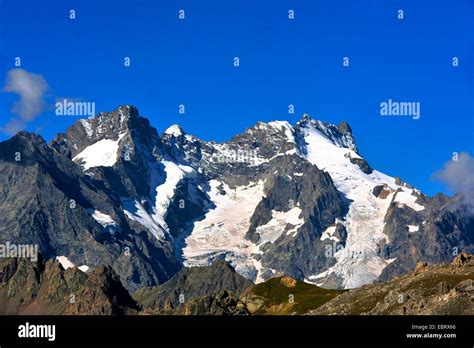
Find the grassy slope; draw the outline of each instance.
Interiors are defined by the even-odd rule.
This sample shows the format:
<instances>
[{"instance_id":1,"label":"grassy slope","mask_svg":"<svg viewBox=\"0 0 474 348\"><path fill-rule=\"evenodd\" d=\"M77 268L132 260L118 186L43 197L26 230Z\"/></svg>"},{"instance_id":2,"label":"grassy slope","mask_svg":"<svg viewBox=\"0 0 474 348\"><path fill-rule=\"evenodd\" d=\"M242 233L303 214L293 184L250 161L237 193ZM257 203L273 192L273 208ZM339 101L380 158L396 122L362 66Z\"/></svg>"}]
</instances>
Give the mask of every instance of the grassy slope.
<instances>
[{"instance_id":1,"label":"grassy slope","mask_svg":"<svg viewBox=\"0 0 474 348\"><path fill-rule=\"evenodd\" d=\"M256 285L250 289L243 297L247 298L257 297L263 299L264 303L263 307L258 310L254 313L259 315L266 314L302 314L306 313L311 309L315 309L344 292L340 290L325 289L299 281L295 281L294 286L290 287L283 284L281 276ZM293 296L293 302L290 301L292 294Z\"/></svg>"}]
</instances>

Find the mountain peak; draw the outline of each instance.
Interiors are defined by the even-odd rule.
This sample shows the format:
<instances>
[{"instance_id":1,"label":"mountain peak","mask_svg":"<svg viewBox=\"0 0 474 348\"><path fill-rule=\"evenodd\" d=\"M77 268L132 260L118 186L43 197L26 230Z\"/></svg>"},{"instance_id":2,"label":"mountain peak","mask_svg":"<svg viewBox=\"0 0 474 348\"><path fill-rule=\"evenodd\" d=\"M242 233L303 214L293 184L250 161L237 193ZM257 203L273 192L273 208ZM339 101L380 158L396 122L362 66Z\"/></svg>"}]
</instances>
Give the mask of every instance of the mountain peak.
<instances>
[{"instance_id":1,"label":"mountain peak","mask_svg":"<svg viewBox=\"0 0 474 348\"><path fill-rule=\"evenodd\" d=\"M348 123L344 120L338 125L338 128L339 132L343 134L346 133L352 133L352 130Z\"/></svg>"},{"instance_id":2,"label":"mountain peak","mask_svg":"<svg viewBox=\"0 0 474 348\"><path fill-rule=\"evenodd\" d=\"M338 126L330 123L318 120L312 119L308 114L304 114L302 118L296 123L296 127L300 129L315 129L326 138L330 141L336 144L341 147L345 147L354 150L357 154L358 151L356 143L352 133L352 129L346 121L342 121Z\"/></svg>"},{"instance_id":3,"label":"mountain peak","mask_svg":"<svg viewBox=\"0 0 474 348\"><path fill-rule=\"evenodd\" d=\"M129 128L132 123L135 123L141 119L142 119L137 108L132 105L127 105L123 106L120 106L115 110L111 112L103 112L97 115L95 118L83 120L79 120L89 136L91 130L87 127L93 122L95 127L100 133L107 132L110 130L121 132L120 133L125 131Z\"/></svg>"},{"instance_id":4,"label":"mountain peak","mask_svg":"<svg viewBox=\"0 0 474 348\"><path fill-rule=\"evenodd\" d=\"M173 124L164 131L164 134L170 135L176 137L177 137L181 136L185 134L184 130L177 124Z\"/></svg>"},{"instance_id":5,"label":"mountain peak","mask_svg":"<svg viewBox=\"0 0 474 348\"><path fill-rule=\"evenodd\" d=\"M301 122L305 122L305 121L307 122L312 120L311 116L309 114L305 113L304 113L300 120Z\"/></svg>"},{"instance_id":6,"label":"mountain peak","mask_svg":"<svg viewBox=\"0 0 474 348\"><path fill-rule=\"evenodd\" d=\"M118 111L129 117L140 117L139 112L139 111L135 106L131 105L126 105L124 106L120 106L117 108L117 112Z\"/></svg>"},{"instance_id":7,"label":"mountain peak","mask_svg":"<svg viewBox=\"0 0 474 348\"><path fill-rule=\"evenodd\" d=\"M35 143L45 144L45 142L43 138L39 135L31 132L25 131L20 131L13 137L20 139L24 141Z\"/></svg>"},{"instance_id":8,"label":"mountain peak","mask_svg":"<svg viewBox=\"0 0 474 348\"><path fill-rule=\"evenodd\" d=\"M10 139L0 142L0 160L9 161L7 162L15 161L23 163L33 163L42 157L48 157L50 153L49 149L44 139L39 135L25 131L20 131Z\"/></svg>"},{"instance_id":9,"label":"mountain peak","mask_svg":"<svg viewBox=\"0 0 474 348\"><path fill-rule=\"evenodd\" d=\"M128 139L134 139L145 145L154 146L158 139L158 134L155 128L151 126L149 120L141 116L137 108L132 105L119 106L116 110L109 112L102 112L92 118L84 119L80 119L72 126L68 128L66 134L59 134L52 143L52 146L69 157L74 157L86 148L100 141L118 143L126 134Z\"/></svg>"}]
</instances>

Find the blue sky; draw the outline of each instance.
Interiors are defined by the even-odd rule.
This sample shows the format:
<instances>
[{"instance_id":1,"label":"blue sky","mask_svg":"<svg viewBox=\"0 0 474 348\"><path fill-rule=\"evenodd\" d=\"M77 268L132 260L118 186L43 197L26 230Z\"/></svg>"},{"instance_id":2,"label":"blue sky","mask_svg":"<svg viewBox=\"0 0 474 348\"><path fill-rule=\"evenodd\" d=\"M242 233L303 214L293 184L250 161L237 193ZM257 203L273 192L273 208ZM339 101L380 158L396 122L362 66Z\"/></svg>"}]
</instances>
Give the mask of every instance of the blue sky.
<instances>
[{"instance_id":1,"label":"blue sky","mask_svg":"<svg viewBox=\"0 0 474 348\"><path fill-rule=\"evenodd\" d=\"M75 121L77 117L55 115L53 106L56 97L75 98L96 103L96 111L111 111L119 105L134 104L161 133L169 124L178 123L186 130L206 140L223 141L260 121L287 120L294 124L305 112L314 118L336 123L346 119L351 125L361 152L372 166L385 173L399 176L429 194L446 190L442 185L430 180L432 173L441 168L455 151L474 153L474 2L470 0L423 1L331 0L274 0L100 1L42 1L0 0L0 82L14 67L15 57L21 57L23 69L43 76L49 86L47 97L49 107L26 126L27 130L39 132L48 141ZM380 116L380 103L389 100L421 102L421 118ZM12 106L18 95L2 92L0 96L0 127L12 117ZM185 9L186 20L178 20L179 9ZM76 20L69 20L69 9L76 10ZM295 115L288 114L288 104L295 104ZM184 115L177 113L180 103L187 107ZM124 67L124 57L131 57L131 67ZM240 67L233 67L233 57L240 57ZM459 67L452 67L452 57L459 57ZM289 9L295 10L295 20L288 20ZM342 65L342 57L349 57L349 68ZM398 9L404 10L404 20L397 19ZM0 141L9 137L0 134Z\"/></svg>"}]
</instances>

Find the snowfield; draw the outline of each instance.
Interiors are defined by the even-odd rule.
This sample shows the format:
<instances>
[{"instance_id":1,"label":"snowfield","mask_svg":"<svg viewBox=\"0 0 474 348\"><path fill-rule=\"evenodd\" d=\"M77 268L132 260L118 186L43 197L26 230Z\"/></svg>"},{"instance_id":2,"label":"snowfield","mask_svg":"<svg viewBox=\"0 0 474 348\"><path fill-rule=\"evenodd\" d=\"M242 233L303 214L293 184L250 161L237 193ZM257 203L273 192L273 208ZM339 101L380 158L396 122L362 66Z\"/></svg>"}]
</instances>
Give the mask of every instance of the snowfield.
<instances>
[{"instance_id":1,"label":"snowfield","mask_svg":"<svg viewBox=\"0 0 474 348\"><path fill-rule=\"evenodd\" d=\"M81 164L84 170L99 166L110 167L114 165L117 161L119 145L120 141L125 134L121 134L117 140L105 139L100 140L93 144L87 147L73 158L73 161L79 161Z\"/></svg>"},{"instance_id":2,"label":"snowfield","mask_svg":"<svg viewBox=\"0 0 474 348\"><path fill-rule=\"evenodd\" d=\"M260 263L253 258L252 254L258 252L257 247L245 238L245 234L250 226L250 219L257 205L263 197L263 182L256 183L231 189L226 185L216 180L211 180L209 196L216 206L213 210L209 211L201 221L197 221L191 234L184 240L185 246L182 251L185 266L189 267L210 265L217 258L222 258L231 263L238 273L253 281L257 280L259 271L261 267ZM221 193L219 189L220 184L225 193Z\"/></svg>"},{"instance_id":3,"label":"snowfield","mask_svg":"<svg viewBox=\"0 0 474 348\"><path fill-rule=\"evenodd\" d=\"M350 158L361 158L354 150L355 146L340 139L335 140L327 136L329 131L324 123L319 122L303 128L304 137L307 149L307 154L306 158L320 169L329 173L337 189L350 199L349 212L342 223L345 227L348 235L345 247L335 253L336 264L321 274L308 276L309 279L318 279L317 284L322 285L322 280L333 273L342 279L344 288L355 288L374 281L381 273L384 268L394 260L385 260L378 256L378 245L386 243L386 237L383 233L384 224L383 219L392 199L393 193L385 199L379 199L373 195L372 190L376 185L385 184L395 190L400 187L395 184L395 179L384 174L374 170L372 174L364 174L357 165L350 162ZM323 234L322 238L331 238L333 231L331 227Z\"/></svg>"},{"instance_id":4,"label":"snowfield","mask_svg":"<svg viewBox=\"0 0 474 348\"><path fill-rule=\"evenodd\" d=\"M255 229L262 239L256 244L244 238L250 226L250 219L259 203L264 196L263 189L264 185L263 181L231 189L225 184L213 179L210 183L211 189L208 193L216 208L208 212L203 220L196 222L193 231L184 241L185 246L182 251L185 266L189 267L210 265L217 258L223 258L232 265L239 274L257 283L264 281L261 274L269 269L262 267L261 262L256 260L255 256L262 253L261 247L267 243L272 243L284 233L295 237L298 229L304 222L300 217L301 211L300 207L295 207L286 212L272 210L272 219L266 224ZM274 274L276 270L271 270Z\"/></svg>"}]
</instances>

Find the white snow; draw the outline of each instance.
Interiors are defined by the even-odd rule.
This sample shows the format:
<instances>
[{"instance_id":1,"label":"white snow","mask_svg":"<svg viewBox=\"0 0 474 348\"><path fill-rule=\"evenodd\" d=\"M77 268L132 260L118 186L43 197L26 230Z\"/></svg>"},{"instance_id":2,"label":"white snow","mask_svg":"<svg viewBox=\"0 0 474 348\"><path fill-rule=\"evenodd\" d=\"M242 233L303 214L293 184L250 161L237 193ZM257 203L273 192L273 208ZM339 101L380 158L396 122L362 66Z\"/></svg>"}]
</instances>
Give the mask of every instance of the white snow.
<instances>
[{"instance_id":1,"label":"white snow","mask_svg":"<svg viewBox=\"0 0 474 348\"><path fill-rule=\"evenodd\" d=\"M125 134L123 133L119 135L118 140L106 139L102 139L87 147L73 158L73 161L78 161L79 159L84 170L99 166L110 167L116 163L117 159L117 154L119 147L119 143Z\"/></svg>"},{"instance_id":2,"label":"white snow","mask_svg":"<svg viewBox=\"0 0 474 348\"><path fill-rule=\"evenodd\" d=\"M295 148L287 152L299 155L329 173L337 189L349 199L349 210L344 219L336 221L345 226L348 234L345 246L337 247L334 255L336 262L333 266L321 273L307 276L308 281L317 280L319 284L324 284L324 279L335 274L342 282L343 288L352 288L373 282L394 259L384 259L379 256L380 246L388 242L388 238L383 232L385 224L383 220L397 189L409 190L394 183L396 179L375 170L370 174L364 173L357 165L350 162L350 158L361 158L351 135L347 133L342 137L328 124L316 121L301 127L307 149L300 150L296 144L294 130L287 122L275 121L267 124L259 123L257 128L270 127L284 131L289 141L295 143ZM287 235L295 235L303 222L299 219L301 209L295 208L287 213L272 211L272 220L263 226L259 226L256 231L261 237L258 244L253 244L244 238L250 224L249 220L263 195L262 183L253 186L239 187L233 190L223 185L227 195L222 195L217 188L219 182L215 180L211 182L210 198L216 204L216 208L207 213L204 219L195 223L193 232L184 240L183 257L185 266L197 266L208 265L217 257L223 257L233 265L239 273L256 282L260 282L264 268L251 255L263 252L262 246L276 241L283 233L288 223L296 225ZM376 198L372 192L374 186L385 184L392 190L386 199ZM341 242L334 235L336 226L332 225L322 234L321 240L329 239L334 243ZM397 198L406 204L421 210L402 194ZM215 149L224 154L228 149L226 144L215 144ZM257 158L256 165L269 160ZM295 173L296 177L305 173ZM275 156L283 156L282 152Z\"/></svg>"},{"instance_id":3,"label":"white snow","mask_svg":"<svg viewBox=\"0 0 474 348\"><path fill-rule=\"evenodd\" d=\"M205 215L204 219L196 222L193 231L184 241L183 255L184 265L188 267L210 265L216 257L224 257L236 270L240 274L249 279L260 281L259 277L260 263L250 255L257 252L257 247L244 237L250 225L250 219L257 205L263 197L263 182L253 183L247 186L240 186L233 189L215 179L209 182L211 188L208 194L216 206ZM227 194L222 194L218 188L220 184Z\"/></svg>"},{"instance_id":4,"label":"white snow","mask_svg":"<svg viewBox=\"0 0 474 348\"><path fill-rule=\"evenodd\" d=\"M92 214L92 217L103 226L105 227L109 225L117 225L115 221L108 215L97 210L94 210Z\"/></svg>"},{"instance_id":5,"label":"white snow","mask_svg":"<svg viewBox=\"0 0 474 348\"><path fill-rule=\"evenodd\" d=\"M250 226L250 219L254 212L257 205L264 196L263 189L263 181L231 189L227 185L214 179L210 183L211 188L208 194L216 207L205 215L204 219L196 222L193 231L184 241L183 255L184 265L188 267L210 265L216 257L220 257L231 263L238 273L257 283L263 281L261 275L264 270L260 262L256 260L252 254L262 253L261 247L267 243L272 243L286 231L288 224L292 225L285 234L295 236L298 228L305 222L299 218L301 211L300 207L295 207L286 212L272 210L272 218L266 225L258 227L256 231L262 237L256 245L244 237ZM218 188L221 184L226 194L221 193Z\"/></svg>"},{"instance_id":6,"label":"white snow","mask_svg":"<svg viewBox=\"0 0 474 348\"><path fill-rule=\"evenodd\" d=\"M78 269L85 273L89 270L89 267L85 265L81 265L83 266L79 266Z\"/></svg>"},{"instance_id":7,"label":"white snow","mask_svg":"<svg viewBox=\"0 0 474 348\"><path fill-rule=\"evenodd\" d=\"M324 278L330 274L331 270L327 270L327 271L322 272L317 275L313 275L308 277L308 280L305 279L306 282L313 283L314 280L320 279Z\"/></svg>"},{"instance_id":8,"label":"white snow","mask_svg":"<svg viewBox=\"0 0 474 348\"><path fill-rule=\"evenodd\" d=\"M91 214L94 220L107 230L111 232L120 231L121 229L119 225L108 215L97 210L91 211L93 210L88 210Z\"/></svg>"},{"instance_id":9,"label":"white snow","mask_svg":"<svg viewBox=\"0 0 474 348\"><path fill-rule=\"evenodd\" d=\"M334 235L334 234L336 230L336 224L332 225L334 226L329 226L323 233L321 236L320 240L323 241L327 239L329 239L335 242L339 242L341 240L335 236Z\"/></svg>"},{"instance_id":10,"label":"white snow","mask_svg":"<svg viewBox=\"0 0 474 348\"><path fill-rule=\"evenodd\" d=\"M320 169L329 173L337 189L352 201L349 206L349 211L342 223L346 228L348 235L345 247L335 253L336 264L319 275L311 275L308 279L318 279L333 273L342 278L343 288L354 288L374 281L392 260L385 260L378 255L379 244L384 244L387 238L383 233L384 224L383 219L392 199L377 199L372 192L373 188L377 185L385 183L393 189L398 188L393 178L374 170L372 174L364 174L357 165L350 162L350 157L360 157L354 150L356 146L346 139L334 139L330 137L330 131L324 123L317 121L315 125L304 127L303 131L307 145L307 159ZM323 234L322 239L331 238L333 232L331 227Z\"/></svg>"},{"instance_id":11,"label":"white snow","mask_svg":"<svg viewBox=\"0 0 474 348\"><path fill-rule=\"evenodd\" d=\"M232 163L245 163L250 166L257 166L267 161L267 159L258 156L258 152L254 150L244 150L240 151L230 147L226 143L222 144L214 144L212 145L215 151L212 154L204 153L206 160L210 162L227 163L232 165Z\"/></svg>"},{"instance_id":12,"label":"white snow","mask_svg":"<svg viewBox=\"0 0 474 348\"><path fill-rule=\"evenodd\" d=\"M416 198L408 188L397 185L394 178L374 170L372 174L365 174L357 165L350 162L350 158L361 158L350 134L339 137L327 123L315 121L301 128L306 144L306 151L299 151L295 135L295 130L288 122L274 121L257 127L271 127L284 132L288 142L294 143L295 148L276 154L273 158L287 154L296 154L306 159L330 175L336 187L350 201L348 214L338 222L344 225L348 234L345 247L338 248L334 255L336 262L333 266L321 273L307 276L307 281L323 285L325 278L335 275L342 279L343 288L352 288L373 282L394 259L384 259L379 256L380 246L388 242L383 232L385 214L391 202L403 204L417 211L425 208L415 202ZM282 235L289 224L294 225L285 235L295 236L304 221L300 219L301 209L297 206L286 212L272 211L272 218L267 224L258 227L256 231L261 237L257 245L245 239L255 208L264 196L263 181L232 188L217 180L211 180L208 195L216 207L206 213L203 219L195 222L191 234L178 241L183 244L182 254L184 266L188 267L209 265L217 258L222 258L231 263L238 273L256 282L262 281L263 266L253 255L263 253L265 243L273 243ZM160 163L150 162L150 199L141 201L122 197L125 215L148 229L157 239L163 240L169 231L165 219L169 205L175 194L176 187L184 178L196 175L193 168L177 163L165 158ZM97 166L112 166L116 163L120 141L125 134L121 134L118 140L104 139L94 143L75 156L73 160L81 160L84 170ZM211 143L215 150L214 155L204 154L207 161L224 160L230 164L244 160L252 167L272 159L259 158L256 152L246 153L246 158L227 145ZM385 183L393 190L386 199L379 199L371 193L374 187ZM116 224L110 216L95 210L92 217L104 227ZM339 243L339 239L334 236L336 225L332 225L323 232L321 239ZM178 125L172 125L164 133L179 137L183 132ZM408 225L409 232L418 231L418 226ZM305 173L293 173L299 177ZM89 136L89 130L83 125Z\"/></svg>"},{"instance_id":13,"label":"white snow","mask_svg":"<svg viewBox=\"0 0 474 348\"><path fill-rule=\"evenodd\" d=\"M413 225L407 225L408 228L410 233L416 232L419 231L419 226Z\"/></svg>"},{"instance_id":14,"label":"white snow","mask_svg":"<svg viewBox=\"0 0 474 348\"><path fill-rule=\"evenodd\" d=\"M394 202L396 202L407 206L411 208L416 211L420 211L425 209L425 207L415 202L417 199L417 197L406 191L400 191L395 194L394 198Z\"/></svg>"},{"instance_id":15,"label":"white snow","mask_svg":"<svg viewBox=\"0 0 474 348\"><path fill-rule=\"evenodd\" d=\"M174 135L172 136L178 137L183 134L182 130L180 126L176 124L174 124L167 128L164 133L170 135Z\"/></svg>"},{"instance_id":16,"label":"white snow","mask_svg":"<svg viewBox=\"0 0 474 348\"><path fill-rule=\"evenodd\" d=\"M74 263L73 263L65 256L57 256L56 259L62 266L65 269L73 268L75 267Z\"/></svg>"},{"instance_id":17,"label":"white snow","mask_svg":"<svg viewBox=\"0 0 474 348\"><path fill-rule=\"evenodd\" d=\"M141 225L148 229L158 240L163 240L165 237L165 231L163 227L156 221L154 219L146 210L141 203L137 201L133 201L129 199L122 199L122 203L124 207L124 212L128 218L139 223Z\"/></svg>"},{"instance_id":18,"label":"white snow","mask_svg":"<svg viewBox=\"0 0 474 348\"><path fill-rule=\"evenodd\" d=\"M118 111L120 116L119 121L119 126L121 130L123 126L123 125L127 118L127 117L123 112L121 108L120 107ZM126 106L127 110L131 109L130 108L130 106Z\"/></svg>"},{"instance_id":19,"label":"white snow","mask_svg":"<svg viewBox=\"0 0 474 348\"><path fill-rule=\"evenodd\" d=\"M166 174L165 182L162 184L157 186L155 190L155 202L154 213L151 218L166 229L168 228L164 218L170 203L174 195L175 190L180 180L182 180L186 175L191 173L194 171L192 167L177 164L163 159L164 170ZM152 175L156 175L156 172L152 172ZM154 180L152 177L152 183Z\"/></svg>"},{"instance_id":20,"label":"white snow","mask_svg":"<svg viewBox=\"0 0 474 348\"><path fill-rule=\"evenodd\" d=\"M149 212L145 209L144 205L140 202L124 198L122 200L124 207L124 212L128 218L137 222L148 229L158 240L163 240L168 229L165 218L169 205L174 195L176 187L185 176L193 173L194 169L188 166L177 164L167 160L162 160L161 165L156 163L149 163L150 173L151 171L150 183L151 189L150 196L153 197L152 207L153 211ZM162 169L164 166L164 174Z\"/></svg>"},{"instance_id":21,"label":"white snow","mask_svg":"<svg viewBox=\"0 0 474 348\"><path fill-rule=\"evenodd\" d=\"M272 210L272 219L267 224L257 227L256 231L260 236L260 240L258 245L261 246L269 242L272 243L280 237L283 233L288 224L295 226L287 231L286 235L296 235L298 229L304 222L304 220L300 219L301 210L299 207L295 207L287 212L283 212Z\"/></svg>"},{"instance_id":22,"label":"white snow","mask_svg":"<svg viewBox=\"0 0 474 348\"><path fill-rule=\"evenodd\" d=\"M269 122L268 125L279 129L284 131L287 138L289 142L295 143L295 140L293 132L293 127L286 121L271 121L273 122Z\"/></svg>"},{"instance_id":23,"label":"white snow","mask_svg":"<svg viewBox=\"0 0 474 348\"><path fill-rule=\"evenodd\" d=\"M93 131L91 127L90 121L86 119L80 119L79 121L83 127L86 132L87 135L90 139L91 135L92 137Z\"/></svg>"},{"instance_id":24,"label":"white snow","mask_svg":"<svg viewBox=\"0 0 474 348\"><path fill-rule=\"evenodd\" d=\"M66 270L70 268L74 268L75 266L75 264L70 261L66 256L57 256L56 259L61 265L61 266ZM83 266L79 266L78 269L85 273L86 272L89 270L89 267L85 265L81 265Z\"/></svg>"}]
</instances>

